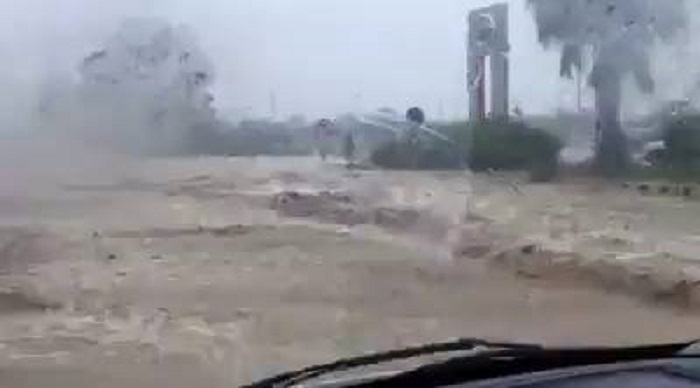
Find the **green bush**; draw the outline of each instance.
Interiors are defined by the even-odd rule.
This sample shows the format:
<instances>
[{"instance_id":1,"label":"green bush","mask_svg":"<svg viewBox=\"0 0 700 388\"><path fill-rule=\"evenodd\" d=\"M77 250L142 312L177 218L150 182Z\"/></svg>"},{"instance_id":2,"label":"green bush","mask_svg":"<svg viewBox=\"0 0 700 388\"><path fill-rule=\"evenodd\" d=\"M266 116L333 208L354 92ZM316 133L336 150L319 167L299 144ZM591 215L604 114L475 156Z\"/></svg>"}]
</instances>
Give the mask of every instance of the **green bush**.
<instances>
[{"instance_id":1,"label":"green bush","mask_svg":"<svg viewBox=\"0 0 700 388\"><path fill-rule=\"evenodd\" d=\"M462 168L464 164L458 153L450 144L443 141L427 141L415 143L410 143L404 140L389 142L380 147L373 152L371 156L372 163L378 166L389 169L407 170L411 169L432 170L445 170Z\"/></svg>"},{"instance_id":2,"label":"green bush","mask_svg":"<svg viewBox=\"0 0 700 388\"><path fill-rule=\"evenodd\" d=\"M666 165L674 168L685 169L695 169L700 167L700 116L696 115L684 116L669 123L664 132L664 139L666 150L662 158Z\"/></svg>"},{"instance_id":3,"label":"green bush","mask_svg":"<svg viewBox=\"0 0 700 388\"><path fill-rule=\"evenodd\" d=\"M663 126L663 133L664 149L648 153L645 158L652 165L634 172L640 177L646 179L666 179L679 182L696 181L700 180L700 115L684 115L670 120Z\"/></svg>"},{"instance_id":4,"label":"green bush","mask_svg":"<svg viewBox=\"0 0 700 388\"><path fill-rule=\"evenodd\" d=\"M408 154L400 142L392 141L381 146L374 151L371 156L372 163L383 168L394 169L408 169L410 164L407 158Z\"/></svg>"},{"instance_id":5,"label":"green bush","mask_svg":"<svg viewBox=\"0 0 700 388\"><path fill-rule=\"evenodd\" d=\"M468 153L469 165L474 171L495 170L529 170L534 181L544 181L551 180L557 173L558 155L562 145L560 140L555 136L543 130L537 129L520 122L486 121L475 125L472 129L472 138Z\"/></svg>"},{"instance_id":6,"label":"green bush","mask_svg":"<svg viewBox=\"0 0 700 388\"><path fill-rule=\"evenodd\" d=\"M463 122L448 123L437 126L438 130L450 138L451 142L432 140L412 144L405 141L390 142L377 149L372 155L372 160L375 165L391 169L454 169L463 168L467 165L475 171L496 170L529 170L533 181L547 181L553 179L557 172L558 159L561 143L557 137L543 130L530 127L521 122L488 121L473 125Z\"/></svg>"}]
</instances>

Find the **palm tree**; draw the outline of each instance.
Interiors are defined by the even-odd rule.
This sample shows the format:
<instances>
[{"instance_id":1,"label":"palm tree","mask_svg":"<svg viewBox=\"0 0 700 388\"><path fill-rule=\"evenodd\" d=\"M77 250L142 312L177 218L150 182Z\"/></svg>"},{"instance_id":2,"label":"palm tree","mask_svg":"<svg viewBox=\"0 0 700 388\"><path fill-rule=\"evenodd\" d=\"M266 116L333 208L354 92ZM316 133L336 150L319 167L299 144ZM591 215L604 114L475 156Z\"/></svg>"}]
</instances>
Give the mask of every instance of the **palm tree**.
<instances>
[{"instance_id":1,"label":"palm tree","mask_svg":"<svg viewBox=\"0 0 700 388\"><path fill-rule=\"evenodd\" d=\"M540 43L547 48L554 46L561 50L560 76L569 78L589 67L588 84L594 89L596 112L596 165L604 174L615 174L627 166L628 156L625 136L620 123L620 109L622 94L622 82L626 76L633 75L637 85L643 92L652 93L655 88L650 66L649 50L657 42L667 42L675 38L687 26L685 0L528 0L536 22Z\"/></svg>"}]
</instances>

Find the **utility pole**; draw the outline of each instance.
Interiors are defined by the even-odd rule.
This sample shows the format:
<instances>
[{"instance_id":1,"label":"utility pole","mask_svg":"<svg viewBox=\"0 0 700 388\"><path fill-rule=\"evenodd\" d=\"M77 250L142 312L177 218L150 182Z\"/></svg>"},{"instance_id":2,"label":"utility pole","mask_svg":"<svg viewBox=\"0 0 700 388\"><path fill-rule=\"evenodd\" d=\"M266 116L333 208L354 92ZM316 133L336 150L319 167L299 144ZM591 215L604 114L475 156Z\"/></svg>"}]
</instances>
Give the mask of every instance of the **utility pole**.
<instances>
[{"instance_id":1,"label":"utility pole","mask_svg":"<svg viewBox=\"0 0 700 388\"><path fill-rule=\"evenodd\" d=\"M272 91L269 96L269 103L270 113L271 117L273 120L277 118L277 99L276 92Z\"/></svg>"},{"instance_id":2,"label":"utility pole","mask_svg":"<svg viewBox=\"0 0 700 388\"><path fill-rule=\"evenodd\" d=\"M580 114L582 113L582 69L579 67L577 71L576 84L577 82L577 113Z\"/></svg>"}]
</instances>

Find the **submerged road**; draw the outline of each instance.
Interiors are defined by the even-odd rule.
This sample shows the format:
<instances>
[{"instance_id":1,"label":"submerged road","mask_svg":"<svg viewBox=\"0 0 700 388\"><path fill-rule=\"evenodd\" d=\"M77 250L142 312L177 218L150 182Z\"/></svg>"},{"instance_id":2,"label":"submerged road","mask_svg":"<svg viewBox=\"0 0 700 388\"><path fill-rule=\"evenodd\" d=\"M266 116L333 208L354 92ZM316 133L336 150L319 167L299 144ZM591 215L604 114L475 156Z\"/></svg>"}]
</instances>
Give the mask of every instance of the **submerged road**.
<instances>
[{"instance_id":1,"label":"submerged road","mask_svg":"<svg viewBox=\"0 0 700 388\"><path fill-rule=\"evenodd\" d=\"M0 314L0 386L46 387L63 386L83 387L228 386L289 369L358 354L462 336L563 344L634 344L700 337L697 314L581 283L520 277L485 260L452 255L461 238L488 239L490 235L473 232L470 222L488 221L510 236L546 234L552 215L559 199L563 207L583 214L576 227L588 231L603 227L605 216L586 210L588 197L608 194L610 207L640 216L635 208L620 209L613 194L550 186L528 187L509 181L450 173L352 171L309 158L216 158L140 160L101 156L81 165L60 162L25 164L24 170L0 169L6 183L0 189ZM278 194L285 192L311 199L280 212ZM563 228L570 231L571 219L561 216ZM477 241L490 246L514 241ZM668 215L681 224L693 221ZM595 242L581 248L595 251Z\"/></svg>"}]
</instances>

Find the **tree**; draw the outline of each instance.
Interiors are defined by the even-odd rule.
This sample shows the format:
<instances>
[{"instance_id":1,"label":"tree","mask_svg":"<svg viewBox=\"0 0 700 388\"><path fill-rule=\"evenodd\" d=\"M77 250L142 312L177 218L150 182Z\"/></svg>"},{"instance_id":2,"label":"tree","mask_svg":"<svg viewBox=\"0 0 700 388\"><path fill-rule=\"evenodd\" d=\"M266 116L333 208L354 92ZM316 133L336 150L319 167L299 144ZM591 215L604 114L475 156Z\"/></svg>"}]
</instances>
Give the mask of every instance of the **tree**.
<instances>
[{"instance_id":1,"label":"tree","mask_svg":"<svg viewBox=\"0 0 700 388\"><path fill-rule=\"evenodd\" d=\"M643 92L652 93L655 87L650 66L649 51L655 42L673 40L687 24L685 0L529 0L537 26L540 43L546 47L555 46L561 50L560 75L571 79L576 72L583 72L586 64L590 62L589 84L595 91L596 119L596 165L604 174L615 174L626 166L628 158L626 139L620 123L620 111L623 78L632 74L638 86Z\"/></svg>"},{"instance_id":2,"label":"tree","mask_svg":"<svg viewBox=\"0 0 700 388\"><path fill-rule=\"evenodd\" d=\"M196 40L185 27L174 27L159 19L131 19L124 22L110 39L100 48L83 59L80 66L82 98L91 111L91 118L95 124L91 126L91 130L104 132L108 137L135 151L164 153L175 152L183 147L193 128L202 127L215 121L215 113L211 105L213 98L208 89L214 78L211 64L198 45Z\"/></svg>"}]
</instances>

